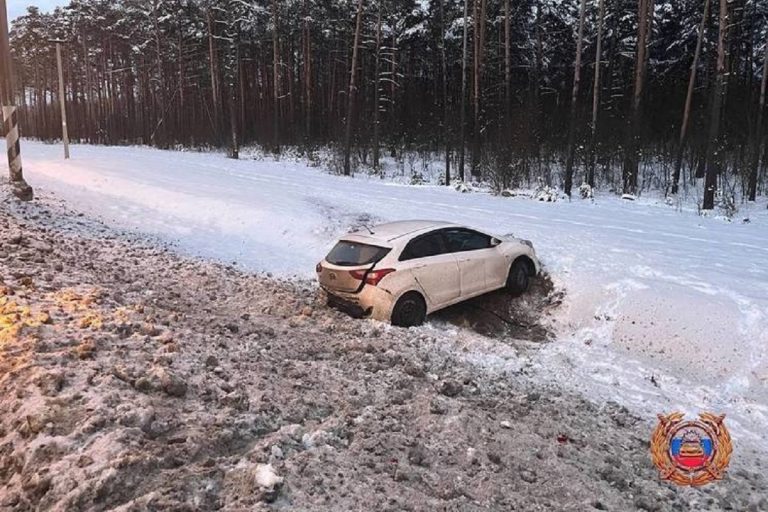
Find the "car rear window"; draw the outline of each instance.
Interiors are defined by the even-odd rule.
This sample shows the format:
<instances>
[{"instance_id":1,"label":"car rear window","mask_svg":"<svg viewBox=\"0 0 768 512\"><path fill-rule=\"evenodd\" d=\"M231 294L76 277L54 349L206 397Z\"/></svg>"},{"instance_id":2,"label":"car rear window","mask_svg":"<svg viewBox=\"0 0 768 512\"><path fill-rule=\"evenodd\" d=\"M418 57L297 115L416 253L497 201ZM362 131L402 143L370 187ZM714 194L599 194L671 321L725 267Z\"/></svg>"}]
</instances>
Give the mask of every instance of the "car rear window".
<instances>
[{"instance_id":1,"label":"car rear window","mask_svg":"<svg viewBox=\"0 0 768 512\"><path fill-rule=\"evenodd\" d=\"M388 248L348 241L339 241L329 253L326 258L329 263L341 266L355 266L366 265L378 262L391 250Z\"/></svg>"}]
</instances>

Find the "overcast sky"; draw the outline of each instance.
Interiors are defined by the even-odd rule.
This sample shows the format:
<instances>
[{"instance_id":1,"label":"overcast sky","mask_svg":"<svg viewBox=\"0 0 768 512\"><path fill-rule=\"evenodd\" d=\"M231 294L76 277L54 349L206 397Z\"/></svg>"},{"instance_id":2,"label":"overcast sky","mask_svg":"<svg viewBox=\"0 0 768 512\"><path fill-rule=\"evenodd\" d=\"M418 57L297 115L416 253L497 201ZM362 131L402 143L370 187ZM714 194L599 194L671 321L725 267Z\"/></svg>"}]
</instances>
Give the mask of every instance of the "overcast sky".
<instances>
[{"instance_id":1,"label":"overcast sky","mask_svg":"<svg viewBox=\"0 0 768 512\"><path fill-rule=\"evenodd\" d=\"M26 12L27 6L32 5L36 5L44 12L52 10L57 6L69 4L69 0L7 0L8 15L10 20L12 20Z\"/></svg>"}]
</instances>

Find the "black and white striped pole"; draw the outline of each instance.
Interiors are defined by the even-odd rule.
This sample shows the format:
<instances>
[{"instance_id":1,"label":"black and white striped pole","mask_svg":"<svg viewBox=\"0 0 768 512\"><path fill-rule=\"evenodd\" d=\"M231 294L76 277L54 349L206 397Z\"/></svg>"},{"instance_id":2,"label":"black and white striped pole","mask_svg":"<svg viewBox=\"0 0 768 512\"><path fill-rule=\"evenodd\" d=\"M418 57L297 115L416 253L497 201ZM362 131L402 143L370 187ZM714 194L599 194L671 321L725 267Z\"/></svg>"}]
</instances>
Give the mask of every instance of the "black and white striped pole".
<instances>
[{"instance_id":1,"label":"black and white striped pole","mask_svg":"<svg viewBox=\"0 0 768 512\"><path fill-rule=\"evenodd\" d=\"M14 104L13 86L9 39L7 12L5 0L0 0L0 102L2 109L3 132L6 139L10 182L12 193L21 200L28 201L33 199L33 191L23 178L23 173L20 149L20 137L17 108Z\"/></svg>"}]
</instances>

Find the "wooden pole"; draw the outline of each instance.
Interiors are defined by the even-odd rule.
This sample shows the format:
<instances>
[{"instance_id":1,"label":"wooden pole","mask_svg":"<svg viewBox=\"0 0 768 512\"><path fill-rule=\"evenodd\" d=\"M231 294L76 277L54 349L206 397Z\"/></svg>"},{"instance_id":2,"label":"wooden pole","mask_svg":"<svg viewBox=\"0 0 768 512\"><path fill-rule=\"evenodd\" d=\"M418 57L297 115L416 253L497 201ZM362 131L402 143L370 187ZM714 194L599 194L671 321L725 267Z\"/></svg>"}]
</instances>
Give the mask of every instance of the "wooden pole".
<instances>
[{"instance_id":1,"label":"wooden pole","mask_svg":"<svg viewBox=\"0 0 768 512\"><path fill-rule=\"evenodd\" d=\"M12 73L6 1L0 0L0 103L2 107L3 129L6 140L10 183L13 193L19 200L28 201L33 199L33 189L24 181L20 149L18 117L14 102Z\"/></svg>"},{"instance_id":2,"label":"wooden pole","mask_svg":"<svg viewBox=\"0 0 768 512\"><path fill-rule=\"evenodd\" d=\"M65 88L63 78L62 60L61 51L61 45L62 41L58 40L54 40L56 47L59 87L59 100L61 112L62 135L65 159L70 159L69 142L65 98Z\"/></svg>"}]
</instances>

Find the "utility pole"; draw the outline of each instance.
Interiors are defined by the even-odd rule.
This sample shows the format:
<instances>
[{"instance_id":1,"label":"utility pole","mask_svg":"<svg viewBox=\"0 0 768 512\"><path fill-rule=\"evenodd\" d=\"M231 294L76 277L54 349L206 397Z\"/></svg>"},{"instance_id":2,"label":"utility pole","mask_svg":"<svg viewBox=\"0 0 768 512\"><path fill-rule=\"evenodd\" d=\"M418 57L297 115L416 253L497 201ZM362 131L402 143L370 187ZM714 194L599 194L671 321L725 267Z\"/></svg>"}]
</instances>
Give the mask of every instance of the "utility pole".
<instances>
[{"instance_id":1,"label":"utility pole","mask_svg":"<svg viewBox=\"0 0 768 512\"><path fill-rule=\"evenodd\" d=\"M13 92L12 67L11 63L7 11L5 0L0 0L0 103L2 107L3 129L6 139L10 183L13 194L20 200L29 201L33 199L33 190L25 181L23 177L19 137L18 118L14 101Z\"/></svg>"},{"instance_id":2,"label":"utility pole","mask_svg":"<svg viewBox=\"0 0 768 512\"><path fill-rule=\"evenodd\" d=\"M64 149L65 159L69 159L70 157L66 110L65 97L65 88L63 78L62 60L61 51L61 44L67 41L59 40L52 40L48 41L56 44L56 51L58 71L59 91L59 99L61 112L62 134Z\"/></svg>"}]
</instances>

